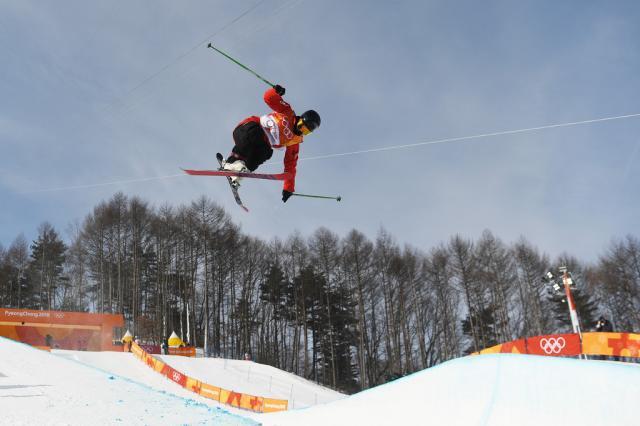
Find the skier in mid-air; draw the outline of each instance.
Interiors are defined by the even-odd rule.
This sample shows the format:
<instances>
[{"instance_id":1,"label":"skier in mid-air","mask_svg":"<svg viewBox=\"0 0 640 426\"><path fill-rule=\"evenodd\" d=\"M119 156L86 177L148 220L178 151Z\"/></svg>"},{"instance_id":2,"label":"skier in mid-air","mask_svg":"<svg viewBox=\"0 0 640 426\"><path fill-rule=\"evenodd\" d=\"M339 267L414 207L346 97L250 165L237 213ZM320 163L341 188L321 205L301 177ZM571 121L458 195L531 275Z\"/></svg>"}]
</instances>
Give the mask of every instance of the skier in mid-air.
<instances>
[{"instance_id":1,"label":"skier in mid-air","mask_svg":"<svg viewBox=\"0 0 640 426\"><path fill-rule=\"evenodd\" d=\"M259 166L272 157L273 149L286 148L284 159L284 172L291 175L284 182L281 201L286 202L295 191L295 179L299 148L299 144L303 142L303 137L319 127L321 120L319 114L313 110L306 111L301 116L297 116L291 106L282 97L285 93L285 88L279 85L275 85L264 92L264 101L274 112L259 116L251 116L240 122L233 132L233 137L235 144L230 155L224 163L223 169L239 172L255 171ZM239 187L240 177L231 177L232 183L235 187Z\"/></svg>"}]
</instances>

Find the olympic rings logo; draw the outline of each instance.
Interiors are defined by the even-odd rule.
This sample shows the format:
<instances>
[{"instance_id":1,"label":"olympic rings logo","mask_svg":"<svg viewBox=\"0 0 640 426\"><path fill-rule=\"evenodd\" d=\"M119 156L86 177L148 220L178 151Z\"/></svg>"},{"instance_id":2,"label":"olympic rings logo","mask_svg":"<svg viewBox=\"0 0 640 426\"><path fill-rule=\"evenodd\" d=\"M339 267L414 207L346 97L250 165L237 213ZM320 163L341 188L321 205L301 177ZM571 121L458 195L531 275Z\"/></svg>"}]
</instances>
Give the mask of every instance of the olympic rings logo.
<instances>
[{"instance_id":1,"label":"olympic rings logo","mask_svg":"<svg viewBox=\"0 0 640 426\"><path fill-rule=\"evenodd\" d=\"M552 338L542 338L539 343L541 349L547 354L559 354L566 346L566 340L562 337L556 338L550 337Z\"/></svg>"}]
</instances>

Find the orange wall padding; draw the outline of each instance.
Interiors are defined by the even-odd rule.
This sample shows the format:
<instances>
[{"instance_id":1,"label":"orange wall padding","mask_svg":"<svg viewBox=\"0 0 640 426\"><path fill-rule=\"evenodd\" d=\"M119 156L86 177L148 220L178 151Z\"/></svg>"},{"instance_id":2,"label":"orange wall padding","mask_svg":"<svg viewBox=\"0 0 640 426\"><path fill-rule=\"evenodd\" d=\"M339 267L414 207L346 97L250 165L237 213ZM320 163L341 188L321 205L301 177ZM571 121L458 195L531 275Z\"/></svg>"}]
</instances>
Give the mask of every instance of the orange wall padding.
<instances>
[{"instance_id":1,"label":"orange wall padding","mask_svg":"<svg viewBox=\"0 0 640 426\"><path fill-rule=\"evenodd\" d=\"M640 357L640 334L628 333L587 332L582 334L582 342L578 334L559 334L529 337L497 345L472 354L507 353L534 354L538 355L557 356L600 355L606 356Z\"/></svg>"},{"instance_id":2,"label":"orange wall padding","mask_svg":"<svg viewBox=\"0 0 640 426\"><path fill-rule=\"evenodd\" d=\"M288 400L274 399L240 393L214 386L211 385L185 375L147 353L138 345L133 343L131 352L147 365L171 380L185 388L204 397L232 406L256 412L265 412L286 411L288 408Z\"/></svg>"}]
</instances>

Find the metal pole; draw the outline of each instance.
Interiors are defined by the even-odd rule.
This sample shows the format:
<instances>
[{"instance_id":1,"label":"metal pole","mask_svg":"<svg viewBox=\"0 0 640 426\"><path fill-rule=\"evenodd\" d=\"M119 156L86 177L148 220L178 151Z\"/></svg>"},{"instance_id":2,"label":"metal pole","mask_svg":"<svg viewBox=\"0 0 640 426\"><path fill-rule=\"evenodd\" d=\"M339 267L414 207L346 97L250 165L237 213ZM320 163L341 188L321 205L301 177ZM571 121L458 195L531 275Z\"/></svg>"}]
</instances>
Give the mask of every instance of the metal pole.
<instances>
[{"instance_id":1,"label":"metal pole","mask_svg":"<svg viewBox=\"0 0 640 426\"><path fill-rule=\"evenodd\" d=\"M582 335L579 323L578 315L575 303L570 287L572 283L572 279L570 278L566 267L561 267L560 269L563 274L563 282L571 319L574 333L578 334L579 336L581 347L582 345ZM581 353L580 358L585 358Z\"/></svg>"},{"instance_id":2,"label":"metal pole","mask_svg":"<svg viewBox=\"0 0 640 426\"><path fill-rule=\"evenodd\" d=\"M335 196L337 197L332 196L328 196L316 195L307 194L295 193L295 192L291 195L296 196L305 197L323 199L330 199L335 200L339 202L341 201L341 196Z\"/></svg>"},{"instance_id":3,"label":"metal pole","mask_svg":"<svg viewBox=\"0 0 640 426\"><path fill-rule=\"evenodd\" d=\"M267 84L272 87L274 87L274 84L264 78L252 70L235 59L219 49L214 46L210 43L209 43L207 47L213 49L224 56L244 69L248 71L261 80Z\"/></svg>"}]
</instances>

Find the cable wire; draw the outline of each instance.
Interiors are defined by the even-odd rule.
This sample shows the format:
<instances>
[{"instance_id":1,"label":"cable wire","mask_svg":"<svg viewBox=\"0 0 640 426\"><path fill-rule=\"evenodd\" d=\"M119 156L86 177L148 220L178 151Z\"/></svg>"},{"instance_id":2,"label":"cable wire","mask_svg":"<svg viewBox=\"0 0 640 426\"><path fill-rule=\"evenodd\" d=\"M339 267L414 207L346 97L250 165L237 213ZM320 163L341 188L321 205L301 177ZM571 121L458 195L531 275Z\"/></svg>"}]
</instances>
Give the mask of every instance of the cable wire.
<instances>
[{"instance_id":1,"label":"cable wire","mask_svg":"<svg viewBox=\"0 0 640 426\"><path fill-rule=\"evenodd\" d=\"M421 142L410 144L398 145L382 147L364 150L341 153L331 154L319 156L300 158L300 161L305 160L313 160L331 158L368 153L410 148L427 145L431 145L490 137L523 133L555 128L567 127L593 123L616 120L635 117L639 117L640 113L632 114L594 119L566 123L556 124L513 130L495 132L468 136L450 138Z\"/></svg>"},{"instance_id":2,"label":"cable wire","mask_svg":"<svg viewBox=\"0 0 640 426\"><path fill-rule=\"evenodd\" d=\"M316 160L369 153L411 148L422 146L455 142L485 138L496 136L510 135L549 129L575 126L638 117L640 117L640 113L630 114L586 120L555 124L512 130L494 132L474 135L434 140L408 144L388 146L363 150L309 157L298 159L301 161ZM172 178L176 177L187 176L186 174L173 174L169 175L123 180L92 184L71 186L23 192L25 194L48 192L78 189L84 189L104 186L142 182ZM276 163L270 162L265 165L272 165Z\"/></svg>"}]
</instances>

